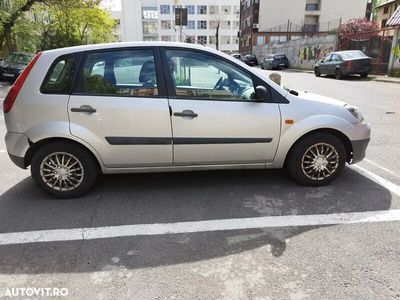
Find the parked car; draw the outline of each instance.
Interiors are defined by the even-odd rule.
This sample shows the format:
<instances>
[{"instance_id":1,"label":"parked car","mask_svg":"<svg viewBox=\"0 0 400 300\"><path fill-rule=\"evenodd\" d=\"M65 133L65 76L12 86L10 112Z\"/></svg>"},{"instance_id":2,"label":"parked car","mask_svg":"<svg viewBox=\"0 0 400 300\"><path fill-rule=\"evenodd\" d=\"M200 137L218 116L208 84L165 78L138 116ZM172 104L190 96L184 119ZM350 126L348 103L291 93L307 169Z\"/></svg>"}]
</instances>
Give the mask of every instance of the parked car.
<instances>
[{"instance_id":1,"label":"parked car","mask_svg":"<svg viewBox=\"0 0 400 300\"><path fill-rule=\"evenodd\" d=\"M258 61L256 55L252 54L248 54L243 56L243 62L250 66L253 66L258 65Z\"/></svg>"},{"instance_id":2,"label":"parked car","mask_svg":"<svg viewBox=\"0 0 400 300\"><path fill-rule=\"evenodd\" d=\"M242 60L241 56L242 55L238 53L235 53L231 54L231 56L239 60Z\"/></svg>"},{"instance_id":3,"label":"parked car","mask_svg":"<svg viewBox=\"0 0 400 300\"><path fill-rule=\"evenodd\" d=\"M288 59L285 54L270 54L272 55L267 55L261 63L261 68L271 70L281 68L287 68L289 67L289 63Z\"/></svg>"},{"instance_id":4,"label":"parked car","mask_svg":"<svg viewBox=\"0 0 400 300\"><path fill-rule=\"evenodd\" d=\"M12 53L6 58L0 62L0 80L9 81L14 81L19 75L33 57L34 56L33 54L23 53Z\"/></svg>"},{"instance_id":5,"label":"parked car","mask_svg":"<svg viewBox=\"0 0 400 300\"><path fill-rule=\"evenodd\" d=\"M361 51L357 50L351 50L349 51L345 51L333 52L329 54L315 64L314 70L315 76L319 77L324 74L329 75L334 75L336 79L340 79L344 76L356 74L359 74L362 78L366 78L372 70L371 58L366 55Z\"/></svg>"},{"instance_id":6,"label":"parked car","mask_svg":"<svg viewBox=\"0 0 400 300\"><path fill-rule=\"evenodd\" d=\"M39 187L55 197L65 198L81 196L95 184L98 174L226 169L245 169L286 168L291 176L300 184L314 186L328 184L340 174L346 163L356 163L363 159L370 137L370 127L356 108L339 101L310 93L285 90L254 69L226 54L199 45L159 42L138 42L81 46L47 51L37 54L20 75L4 100L3 108L7 130L5 141L10 158L18 167L27 168L30 164L32 177Z\"/></svg>"}]
</instances>

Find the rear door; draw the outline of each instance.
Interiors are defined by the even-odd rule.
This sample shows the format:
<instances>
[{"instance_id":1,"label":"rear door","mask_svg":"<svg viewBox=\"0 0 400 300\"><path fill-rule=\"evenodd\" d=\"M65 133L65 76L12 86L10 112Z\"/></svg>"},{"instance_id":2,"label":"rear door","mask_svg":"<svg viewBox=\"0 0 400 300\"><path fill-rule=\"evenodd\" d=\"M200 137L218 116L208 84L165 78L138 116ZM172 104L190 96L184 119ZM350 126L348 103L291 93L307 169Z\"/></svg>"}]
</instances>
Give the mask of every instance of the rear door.
<instances>
[{"instance_id":1,"label":"rear door","mask_svg":"<svg viewBox=\"0 0 400 300\"><path fill-rule=\"evenodd\" d=\"M78 76L77 85L69 100L68 109L71 133L77 137L89 143L100 154L105 166L112 168L168 165L172 164L172 137L168 101L161 73L156 71L156 66L160 67L160 61L157 50L150 47L145 48L119 49L89 52L84 56Z\"/></svg>"},{"instance_id":2,"label":"rear door","mask_svg":"<svg viewBox=\"0 0 400 300\"><path fill-rule=\"evenodd\" d=\"M262 102L253 101L254 91L254 85L253 76L230 61L226 61L218 56L203 51L166 48L164 57L167 82L169 87L170 103L172 111L172 120L174 151L174 164L179 165L212 164L235 164L264 163L273 160L278 144L280 132L280 112L278 103Z\"/></svg>"}]
</instances>

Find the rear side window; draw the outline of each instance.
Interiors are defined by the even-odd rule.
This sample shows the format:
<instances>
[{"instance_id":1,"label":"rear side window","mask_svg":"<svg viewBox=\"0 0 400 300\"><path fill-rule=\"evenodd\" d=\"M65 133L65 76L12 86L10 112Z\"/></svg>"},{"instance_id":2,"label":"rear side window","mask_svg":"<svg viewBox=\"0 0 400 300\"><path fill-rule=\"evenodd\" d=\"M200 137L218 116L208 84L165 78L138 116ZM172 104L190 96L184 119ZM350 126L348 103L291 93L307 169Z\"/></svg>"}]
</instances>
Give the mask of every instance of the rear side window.
<instances>
[{"instance_id":1,"label":"rear side window","mask_svg":"<svg viewBox=\"0 0 400 300\"><path fill-rule=\"evenodd\" d=\"M41 87L41 92L45 94L68 94L70 93L76 70L76 59L75 55L66 55L58 58L51 66Z\"/></svg>"},{"instance_id":2,"label":"rear side window","mask_svg":"<svg viewBox=\"0 0 400 300\"><path fill-rule=\"evenodd\" d=\"M154 53L152 49L140 49L136 50L118 50L88 53L82 65L82 69L79 72L80 76L79 85L76 91L81 94L94 95L105 95L147 97L157 96L158 94L156 70L155 66Z\"/></svg>"}]
</instances>

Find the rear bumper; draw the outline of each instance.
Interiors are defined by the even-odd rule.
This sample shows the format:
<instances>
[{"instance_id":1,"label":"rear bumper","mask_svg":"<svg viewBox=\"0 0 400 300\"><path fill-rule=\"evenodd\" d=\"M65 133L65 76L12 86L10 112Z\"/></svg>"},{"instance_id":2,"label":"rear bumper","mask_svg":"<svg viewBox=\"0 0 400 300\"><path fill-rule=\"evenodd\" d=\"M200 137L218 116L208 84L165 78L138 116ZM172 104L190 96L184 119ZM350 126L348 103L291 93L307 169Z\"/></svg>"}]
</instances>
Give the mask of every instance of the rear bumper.
<instances>
[{"instance_id":1,"label":"rear bumper","mask_svg":"<svg viewBox=\"0 0 400 300\"><path fill-rule=\"evenodd\" d=\"M17 166L25 169L27 167L25 163L25 156L30 146L28 138L25 134L11 132L7 132L5 139L6 146L8 154L9 154L10 158Z\"/></svg>"},{"instance_id":2,"label":"rear bumper","mask_svg":"<svg viewBox=\"0 0 400 300\"><path fill-rule=\"evenodd\" d=\"M353 155L351 163L352 164L359 162L365 158L366 154L366 150L370 141L370 139L365 139L363 140L359 140L351 141L353 151Z\"/></svg>"}]
</instances>

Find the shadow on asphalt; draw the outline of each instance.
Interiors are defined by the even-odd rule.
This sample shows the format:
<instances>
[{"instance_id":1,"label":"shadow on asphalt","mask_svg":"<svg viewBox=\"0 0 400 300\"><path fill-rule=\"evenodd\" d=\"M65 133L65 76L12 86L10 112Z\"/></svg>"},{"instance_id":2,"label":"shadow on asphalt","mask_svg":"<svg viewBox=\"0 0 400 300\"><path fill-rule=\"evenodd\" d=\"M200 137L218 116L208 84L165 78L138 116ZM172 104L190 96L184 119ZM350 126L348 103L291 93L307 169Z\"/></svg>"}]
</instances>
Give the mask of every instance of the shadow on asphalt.
<instances>
[{"instance_id":1,"label":"shadow on asphalt","mask_svg":"<svg viewBox=\"0 0 400 300\"><path fill-rule=\"evenodd\" d=\"M292 182L283 171L226 171L179 173L122 175L105 176L100 179L95 189L82 198L70 200L53 200L37 189L30 178L25 179L0 196L0 233L52 229L174 222L267 216L321 214L386 210L391 206L391 194L384 188L346 167L341 177L329 186L313 188L299 186ZM286 248L286 240L316 227L288 227L283 228L180 234L156 236L114 238L101 240L58 242L0 246L0 273L13 274L89 272L106 269L111 265L117 265L132 269L184 263L224 256L268 245L272 256L281 256ZM112 261L116 256L118 263Z\"/></svg>"}]
</instances>

